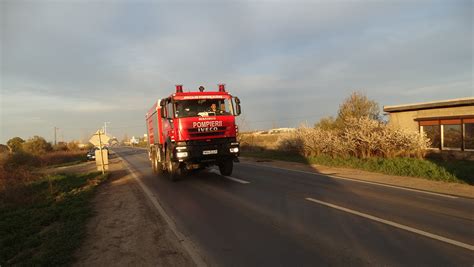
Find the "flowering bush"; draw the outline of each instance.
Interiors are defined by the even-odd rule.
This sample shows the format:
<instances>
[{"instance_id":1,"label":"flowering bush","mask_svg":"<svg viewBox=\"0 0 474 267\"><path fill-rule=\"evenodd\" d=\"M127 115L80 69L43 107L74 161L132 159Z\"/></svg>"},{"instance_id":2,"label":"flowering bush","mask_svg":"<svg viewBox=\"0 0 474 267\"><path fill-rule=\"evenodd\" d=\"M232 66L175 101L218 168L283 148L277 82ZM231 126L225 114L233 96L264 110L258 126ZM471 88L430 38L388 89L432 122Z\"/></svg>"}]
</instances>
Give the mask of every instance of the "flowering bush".
<instances>
[{"instance_id":1,"label":"flowering bush","mask_svg":"<svg viewBox=\"0 0 474 267\"><path fill-rule=\"evenodd\" d=\"M373 119L366 117L359 118L349 118L344 121L343 127L336 129L311 128L307 126L302 126L294 132L281 136L278 142L278 149L286 151L297 152L305 156L311 156L328 155L332 157L343 156L354 156L359 158L382 157L386 158L401 157L423 157L430 144L428 138L423 134L394 127Z\"/></svg>"}]
</instances>

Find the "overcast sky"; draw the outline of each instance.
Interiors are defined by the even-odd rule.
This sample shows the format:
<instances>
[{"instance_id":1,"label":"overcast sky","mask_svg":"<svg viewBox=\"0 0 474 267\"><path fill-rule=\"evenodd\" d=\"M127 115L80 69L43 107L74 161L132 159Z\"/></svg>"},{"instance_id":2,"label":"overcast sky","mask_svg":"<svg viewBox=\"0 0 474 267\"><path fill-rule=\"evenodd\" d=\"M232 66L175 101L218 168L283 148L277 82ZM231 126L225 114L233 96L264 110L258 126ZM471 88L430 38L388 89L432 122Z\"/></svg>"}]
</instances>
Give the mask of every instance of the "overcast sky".
<instances>
[{"instance_id":1,"label":"overcast sky","mask_svg":"<svg viewBox=\"0 0 474 267\"><path fill-rule=\"evenodd\" d=\"M108 121L110 133L121 139L126 132L129 136L144 134L144 115L156 99L174 92L174 84L184 84L185 90L196 90L199 84L216 91L218 83L224 82L231 93L241 98L245 122L243 126L248 129L265 129L273 126L292 127L305 121L313 123L322 117L335 114L342 100L355 90L362 91L382 106L474 96L473 81L473 1L287 1L210 1L206 2L190 1L10 1L0 0L1 40L1 144L13 136L27 138L38 134L52 141L54 126L59 127L58 138L71 139L82 138Z\"/></svg>"}]
</instances>

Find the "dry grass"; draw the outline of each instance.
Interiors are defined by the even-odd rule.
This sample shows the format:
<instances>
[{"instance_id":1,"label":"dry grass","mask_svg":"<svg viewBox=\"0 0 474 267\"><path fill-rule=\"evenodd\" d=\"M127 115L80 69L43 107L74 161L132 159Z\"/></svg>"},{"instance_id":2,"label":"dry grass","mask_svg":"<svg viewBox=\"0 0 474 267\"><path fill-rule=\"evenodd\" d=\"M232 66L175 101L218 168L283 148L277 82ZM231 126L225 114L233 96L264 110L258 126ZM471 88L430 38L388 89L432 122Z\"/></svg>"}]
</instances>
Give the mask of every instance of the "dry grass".
<instances>
[{"instance_id":1,"label":"dry grass","mask_svg":"<svg viewBox=\"0 0 474 267\"><path fill-rule=\"evenodd\" d=\"M56 151L45 154L40 157L40 159L42 166L49 166L67 163L69 162L80 161L84 161L86 152L85 150L76 150L74 151Z\"/></svg>"},{"instance_id":2,"label":"dry grass","mask_svg":"<svg viewBox=\"0 0 474 267\"><path fill-rule=\"evenodd\" d=\"M279 143L281 138L287 136L284 134L261 134L247 133L243 133L239 135L239 136L242 149L251 150L277 149Z\"/></svg>"},{"instance_id":3,"label":"dry grass","mask_svg":"<svg viewBox=\"0 0 474 267\"><path fill-rule=\"evenodd\" d=\"M23 198L26 193L24 190L25 186L33 181L42 178L34 171L38 168L75 162L79 162L85 160L85 151L79 150L75 151L53 151L40 156L37 156L22 152L12 154L0 153L0 193L2 193L8 197L14 197L19 199Z\"/></svg>"}]
</instances>

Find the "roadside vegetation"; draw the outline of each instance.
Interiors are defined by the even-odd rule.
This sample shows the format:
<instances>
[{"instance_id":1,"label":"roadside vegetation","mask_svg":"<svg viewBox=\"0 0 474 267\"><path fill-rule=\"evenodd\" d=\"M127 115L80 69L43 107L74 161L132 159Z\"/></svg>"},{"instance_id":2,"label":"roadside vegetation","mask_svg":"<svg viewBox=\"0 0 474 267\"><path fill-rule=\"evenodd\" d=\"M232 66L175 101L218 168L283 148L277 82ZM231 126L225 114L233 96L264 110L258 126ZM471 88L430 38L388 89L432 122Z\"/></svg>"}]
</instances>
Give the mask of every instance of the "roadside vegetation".
<instances>
[{"instance_id":1,"label":"roadside vegetation","mask_svg":"<svg viewBox=\"0 0 474 267\"><path fill-rule=\"evenodd\" d=\"M86 223L92 212L90 200L95 187L108 176L95 172L81 175L68 174L43 177L11 191L0 195L0 212L1 216L0 225L0 266L14 265L31 266L53 266L67 264L71 262L74 250L79 246L84 236Z\"/></svg>"},{"instance_id":2,"label":"roadside vegetation","mask_svg":"<svg viewBox=\"0 0 474 267\"><path fill-rule=\"evenodd\" d=\"M60 143L56 145L51 145L43 137L35 136L25 141L19 137L15 137L8 140L7 145L0 146L0 191L5 192L11 190L18 186L22 186L39 178L37 171L42 168L60 166L79 163L86 160L86 148L80 149L77 143L73 142L67 143Z\"/></svg>"},{"instance_id":3,"label":"roadside vegetation","mask_svg":"<svg viewBox=\"0 0 474 267\"><path fill-rule=\"evenodd\" d=\"M448 161L426 158L427 149L431 141L423 134L394 127L383 121L379 113L378 104L359 93L354 93L341 104L336 118L328 117L322 119L312 127L303 124L293 132L275 135L241 134L242 155L264 158L293 161L337 167L347 167L393 175L420 177L434 180L463 183L474 184L474 163L466 161Z\"/></svg>"},{"instance_id":4,"label":"roadside vegetation","mask_svg":"<svg viewBox=\"0 0 474 267\"><path fill-rule=\"evenodd\" d=\"M95 187L103 181L107 176L99 173L50 175L46 176L41 173L41 169L79 163L86 160L86 150L78 147L77 143L60 143L56 145L50 145L43 137L35 136L27 140L17 137L10 139L7 144L0 147L0 266L20 265L27 266L63 265L71 262L73 250L77 248L81 241L85 231L86 219L91 215L90 200Z\"/></svg>"}]
</instances>

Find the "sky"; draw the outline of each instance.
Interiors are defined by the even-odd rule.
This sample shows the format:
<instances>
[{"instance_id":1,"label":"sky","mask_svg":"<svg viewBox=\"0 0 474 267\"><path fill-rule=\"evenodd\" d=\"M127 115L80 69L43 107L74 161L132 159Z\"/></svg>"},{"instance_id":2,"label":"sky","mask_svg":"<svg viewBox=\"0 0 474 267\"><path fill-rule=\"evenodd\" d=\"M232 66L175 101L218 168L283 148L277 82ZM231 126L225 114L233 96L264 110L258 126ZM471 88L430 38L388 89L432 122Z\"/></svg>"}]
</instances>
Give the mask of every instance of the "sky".
<instances>
[{"instance_id":1,"label":"sky","mask_svg":"<svg viewBox=\"0 0 474 267\"><path fill-rule=\"evenodd\" d=\"M353 91L360 91L383 106L403 104L474 96L473 79L473 1L190 1L58 1L16 1L0 0L0 125L0 144L15 136L26 138L39 135L53 141L54 127L58 127L58 140L84 139L108 121L108 133L119 138L145 133L144 115L157 99L172 94L175 84L183 84L185 90L196 90L201 84L209 91L217 90L217 83L225 83L229 92L241 99L243 113L239 119L242 130L267 129L273 127L294 127L304 123L312 124L324 116L336 115L339 104Z\"/></svg>"}]
</instances>

